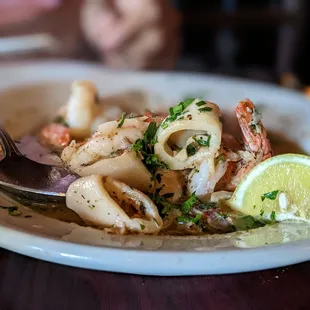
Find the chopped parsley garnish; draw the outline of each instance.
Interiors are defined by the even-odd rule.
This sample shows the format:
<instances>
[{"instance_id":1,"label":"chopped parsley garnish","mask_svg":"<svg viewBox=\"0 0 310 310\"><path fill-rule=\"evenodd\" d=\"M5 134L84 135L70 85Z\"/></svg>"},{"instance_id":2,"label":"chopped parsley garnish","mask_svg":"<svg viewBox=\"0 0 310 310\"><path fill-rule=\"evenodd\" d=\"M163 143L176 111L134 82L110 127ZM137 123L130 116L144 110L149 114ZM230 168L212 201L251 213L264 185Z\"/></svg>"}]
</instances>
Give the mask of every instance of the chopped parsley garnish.
<instances>
[{"instance_id":1,"label":"chopped parsley garnish","mask_svg":"<svg viewBox=\"0 0 310 310\"><path fill-rule=\"evenodd\" d=\"M18 210L18 207L9 207L8 210L9 215L14 216L20 216L22 214L21 211Z\"/></svg>"},{"instance_id":2,"label":"chopped parsley garnish","mask_svg":"<svg viewBox=\"0 0 310 310\"><path fill-rule=\"evenodd\" d=\"M19 211L17 206L8 207L6 206L0 206L0 208L8 210L8 214L12 216L20 216L22 214L21 211Z\"/></svg>"},{"instance_id":3,"label":"chopped parsley garnish","mask_svg":"<svg viewBox=\"0 0 310 310\"><path fill-rule=\"evenodd\" d=\"M275 211L272 211L270 215L270 220L273 222L277 221L276 220L276 215Z\"/></svg>"},{"instance_id":4,"label":"chopped parsley garnish","mask_svg":"<svg viewBox=\"0 0 310 310\"><path fill-rule=\"evenodd\" d=\"M145 154L145 161L146 165L150 166L154 168L155 167L160 168L169 169L169 166L161 161L159 159L157 155L155 154Z\"/></svg>"},{"instance_id":5,"label":"chopped parsley garnish","mask_svg":"<svg viewBox=\"0 0 310 310\"><path fill-rule=\"evenodd\" d=\"M151 194L150 197L159 209L161 209L161 213L162 215L166 215L172 211L176 209L180 209L180 205L171 203L167 201L167 199L163 196L159 194L159 193L162 188L160 188L156 190L156 192Z\"/></svg>"},{"instance_id":6,"label":"chopped parsley garnish","mask_svg":"<svg viewBox=\"0 0 310 310\"><path fill-rule=\"evenodd\" d=\"M225 155L221 154L223 155L219 155L215 160L216 164L217 164L222 161L225 161L226 159Z\"/></svg>"},{"instance_id":7,"label":"chopped parsley garnish","mask_svg":"<svg viewBox=\"0 0 310 310\"><path fill-rule=\"evenodd\" d=\"M133 144L131 148L133 149L131 150L138 152L142 150L144 146L143 141L142 139L138 139L135 143L136 144Z\"/></svg>"},{"instance_id":8,"label":"chopped parsley garnish","mask_svg":"<svg viewBox=\"0 0 310 310\"><path fill-rule=\"evenodd\" d=\"M138 117L136 116L132 113L131 113L127 116L129 119L135 118Z\"/></svg>"},{"instance_id":9,"label":"chopped parsley garnish","mask_svg":"<svg viewBox=\"0 0 310 310\"><path fill-rule=\"evenodd\" d=\"M209 112L213 110L211 107L204 107L197 110L200 112Z\"/></svg>"},{"instance_id":10,"label":"chopped parsley garnish","mask_svg":"<svg viewBox=\"0 0 310 310\"><path fill-rule=\"evenodd\" d=\"M256 125L255 124L251 124L250 127L252 131L256 131Z\"/></svg>"},{"instance_id":11,"label":"chopped parsley garnish","mask_svg":"<svg viewBox=\"0 0 310 310\"><path fill-rule=\"evenodd\" d=\"M195 191L189 198L189 199L185 201L182 205L182 211L184 214L188 214L190 211L192 207L198 200L195 194Z\"/></svg>"},{"instance_id":12,"label":"chopped parsley garnish","mask_svg":"<svg viewBox=\"0 0 310 310\"><path fill-rule=\"evenodd\" d=\"M197 149L196 143L190 143L186 148L187 155L189 156L193 156L198 151L198 147Z\"/></svg>"},{"instance_id":13,"label":"chopped parsley garnish","mask_svg":"<svg viewBox=\"0 0 310 310\"><path fill-rule=\"evenodd\" d=\"M154 145L157 141L156 133L157 131L157 127L156 122L151 122L148 127L144 134L144 141L148 143Z\"/></svg>"},{"instance_id":14,"label":"chopped parsley garnish","mask_svg":"<svg viewBox=\"0 0 310 310\"><path fill-rule=\"evenodd\" d=\"M200 101L195 104L199 107L200 107L206 104L206 102L204 101Z\"/></svg>"},{"instance_id":15,"label":"chopped parsley garnish","mask_svg":"<svg viewBox=\"0 0 310 310\"><path fill-rule=\"evenodd\" d=\"M144 163L150 171L153 175L158 167L159 168L169 169L168 165L159 160L158 156L154 153L154 145L155 145L157 141L157 137L156 135L158 127L157 128L156 122L151 122L148 127L144 134L143 139L139 139L133 144L131 148L138 153L139 152L143 155L143 159Z\"/></svg>"},{"instance_id":16,"label":"chopped parsley garnish","mask_svg":"<svg viewBox=\"0 0 310 310\"><path fill-rule=\"evenodd\" d=\"M196 100L192 98L188 98L190 99L187 99L182 102L180 102L177 106L169 108L169 116L165 119L161 125L161 127L165 129L166 128L168 127L168 123L175 121L178 117L180 117L187 107L195 101Z\"/></svg>"},{"instance_id":17,"label":"chopped parsley garnish","mask_svg":"<svg viewBox=\"0 0 310 310\"><path fill-rule=\"evenodd\" d=\"M178 216L177 218L177 222L180 224L192 223L197 224L201 219L201 214L197 214L195 217L185 216Z\"/></svg>"},{"instance_id":18,"label":"chopped parsley garnish","mask_svg":"<svg viewBox=\"0 0 310 310\"><path fill-rule=\"evenodd\" d=\"M145 229L145 225L141 224L140 225L141 230L144 230Z\"/></svg>"},{"instance_id":19,"label":"chopped parsley garnish","mask_svg":"<svg viewBox=\"0 0 310 310\"><path fill-rule=\"evenodd\" d=\"M251 216L244 216L242 217L236 218L233 223L237 231L238 230L246 230L261 227L265 225L266 224L258 220Z\"/></svg>"},{"instance_id":20,"label":"chopped parsley garnish","mask_svg":"<svg viewBox=\"0 0 310 310\"><path fill-rule=\"evenodd\" d=\"M194 141L195 141L201 146L205 147L209 147L210 145L211 135L208 135L206 140L202 137L198 137L200 138L193 137Z\"/></svg>"},{"instance_id":21,"label":"chopped parsley garnish","mask_svg":"<svg viewBox=\"0 0 310 310\"><path fill-rule=\"evenodd\" d=\"M195 142L189 143L191 144L187 145L186 150L187 154L189 157L195 155L201 146L202 147L209 147L210 145L211 135L208 135L206 139L203 137L202 136L198 138L197 137L193 137L193 138Z\"/></svg>"},{"instance_id":22,"label":"chopped parsley garnish","mask_svg":"<svg viewBox=\"0 0 310 310\"><path fill-rule=\"evenodd\" d=\"M260 210L260 216L263 216L264 212L264 210Z\"/></svg>"},{"instance_id":23,"label":"chopped parsley garnish","mask_svg":"<svg viewBox=\"0 0 310 310\"><path fill-rule=\"evenodd\" d=\"M274 200L276 199L279 192L279 190L274 190L276 191L273 191L266 193L261 196L261 200L264 201L266 198L270 200Z\"/></svg>"},{"instance_id":24,"label":"chopped parsley garnish","mask_svg":"<svg viewBox=\"0 0 310 310\"><path fill-rule=\"evenodd\" d=\"M125 120L126 114L126 112L123 112L121 118L121 119L117 127L117 128L121 128L123 125Z\"/></svg>"},{"instance_id":25,"label":"chopped parsley garnish","mask_svg":"<svg viewBox=\"0 0 310 310\"><path fill-rule=\"evenodd\" d=\"M204 210L208 210L213 209L217 207L217 203L215 202L208 202L204 203L200 203L198 206L199 209Z\"/></svg>"},{"instance_id":26,"label":"chopped parsley garnish","mask_svg":"<svg viewBox=\"0 0 310 310\"><path fill-rule=\"evenodd\" d=\"M58 124L62 125L66 127L69 127L68 123L66 122L64 117L62 116L57 116L54 120L53 122L57 124Z\"/></svg>"}]
</instances>

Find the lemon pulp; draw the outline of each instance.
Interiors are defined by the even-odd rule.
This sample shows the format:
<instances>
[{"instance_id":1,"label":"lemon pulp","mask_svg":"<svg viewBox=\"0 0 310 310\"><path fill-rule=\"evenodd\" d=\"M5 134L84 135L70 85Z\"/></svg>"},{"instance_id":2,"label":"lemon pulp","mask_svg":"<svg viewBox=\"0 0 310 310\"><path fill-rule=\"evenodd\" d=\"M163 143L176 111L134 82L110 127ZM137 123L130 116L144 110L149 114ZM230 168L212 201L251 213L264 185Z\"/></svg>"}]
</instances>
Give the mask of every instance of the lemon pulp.
<instances>
[{"instance_id":1,"label":"lemon pulp","mask_svg":"<svg viewBox=\"0 0 310 310\"><path fill-rule=\"evenodd\" d=\"M228 202L230 207L245 214L255 216L260 216L266 219L277 220L310 220L310 157L302 155L292 154L286 154L273 157L261 163L251 170L247 176L243 179L236 189L232 197Z\"/></svg>"}]
</instances>

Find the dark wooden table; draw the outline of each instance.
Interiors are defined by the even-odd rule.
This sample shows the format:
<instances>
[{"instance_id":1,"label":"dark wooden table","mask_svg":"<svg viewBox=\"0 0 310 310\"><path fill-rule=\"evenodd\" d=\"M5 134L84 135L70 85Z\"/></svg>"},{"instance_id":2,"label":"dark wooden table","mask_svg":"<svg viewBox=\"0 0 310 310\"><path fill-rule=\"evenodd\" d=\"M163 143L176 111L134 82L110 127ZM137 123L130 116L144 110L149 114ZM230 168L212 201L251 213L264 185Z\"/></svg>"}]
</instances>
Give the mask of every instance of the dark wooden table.
<instances>
[{"instance_id":1,"label":"dark wooden table","mask_svg":"<svg viewBox=\"0 0 310 310\"><path fill-rule=\"evenodd\" d=\"M235 309L242 310L261 309L266 310L289 309L310 309L310 296L309 292L310 276L310 263L306 263L267 271L220 276L178 277L156 277L128 275L79 269L40 261L0 249L0 310L34 310L38 309L53 310L71 309L76 310L111 309L115 310L156 309L165 310L181 309L207 310L205 309L228 310Z\"/></svg>"},{"instance_id":2,"label":"dark wooden table","mask_svg":"<svg viewBox=\"0 0 310 310\"><path fill-rule=\"evenodd\" d=\"M310 278L310 263L306 263L267 271L242 274L219 276L173 277L154 277L129 275L86 270L59 265L30 258L0 249L0 310L60 310L64 309L77 310L85 309L89 310L106 309L118 310L158 309L163 310L167 309L222 310L249 310L254 309L273 310L310 309L310 296L309 292ZM52 23L51 18L45 17L40 21L41 29L55 33L63 31L61 15L58 23ZM24 32L32 32L36 30L38 25L30 23ZM11 32L7 30L0 32L0 35L14 35L15 27ZM70 9L69 0L63 10L68 9L72 14L71 21L76 14ZM70 42L68 49L68 54L71 46Z\"/></svg>"}]
</instances>

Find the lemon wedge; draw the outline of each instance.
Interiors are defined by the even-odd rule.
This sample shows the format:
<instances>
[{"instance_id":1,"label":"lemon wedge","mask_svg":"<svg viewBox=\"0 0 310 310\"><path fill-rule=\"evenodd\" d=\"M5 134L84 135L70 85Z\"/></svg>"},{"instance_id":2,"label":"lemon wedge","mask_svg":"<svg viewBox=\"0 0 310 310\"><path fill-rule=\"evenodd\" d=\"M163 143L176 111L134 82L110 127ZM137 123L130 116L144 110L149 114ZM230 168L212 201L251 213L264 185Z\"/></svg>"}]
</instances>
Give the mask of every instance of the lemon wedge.
<instances>
[{"instance_id":1,"label":"lemon wedge","mask_svg":"<svg viewBox=\"0 0 310 310\"><path fill-rule=\"evenodd\" d=\"M247 176L243 179L236 189L228 204L231 208L244 214L272 221L297 220L310 221L310 157L296 154L286 154L276 156L264 161L251 170Z\"/></svg>"}]
</instances>

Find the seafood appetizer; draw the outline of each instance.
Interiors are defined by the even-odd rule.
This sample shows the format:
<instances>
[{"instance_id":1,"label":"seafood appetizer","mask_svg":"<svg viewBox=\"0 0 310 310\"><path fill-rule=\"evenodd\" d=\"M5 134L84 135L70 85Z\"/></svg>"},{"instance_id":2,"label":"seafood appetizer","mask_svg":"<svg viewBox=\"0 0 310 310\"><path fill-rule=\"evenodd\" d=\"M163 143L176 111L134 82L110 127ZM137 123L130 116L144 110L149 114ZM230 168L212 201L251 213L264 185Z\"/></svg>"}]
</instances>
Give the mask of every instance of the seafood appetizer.
<instances>
[{"instance_id":1,"label":"seafood appetizer","mask_svg":"<svg viewBox=\"0 0 310 310\"><path fill-rule=\"evenodd\" d=\"M72 93L66 105L62 107L54 121L42 129L39 135L40 143L49 147L59 154L64 166L81 177L71 184L66 195L67 207L77 213L86 225L92 226L117 234L139 233L144 234L164 234L195 235L211 233L225 233L255 228L278 221L276 214L277 206L267 205L278 200L281 208L287 202L288 196L276 187L265 193L258 193L260 202L246 207L248 211L244 212L238 203L241 194L235 195L236 191L254 170L265 162L272 160L272 150L261 117L252 101L245 99L235 104L234 113L240 128L240 137L232 136L223 126L220 108L216 103L196 98L187 99L172 106L166 114L157 114L147 111L140 115L123 113L117 106L107 108L101 105L97 89L93 83L86 81L75 81L72 85Z\"/></svg>"}]
</instances>

